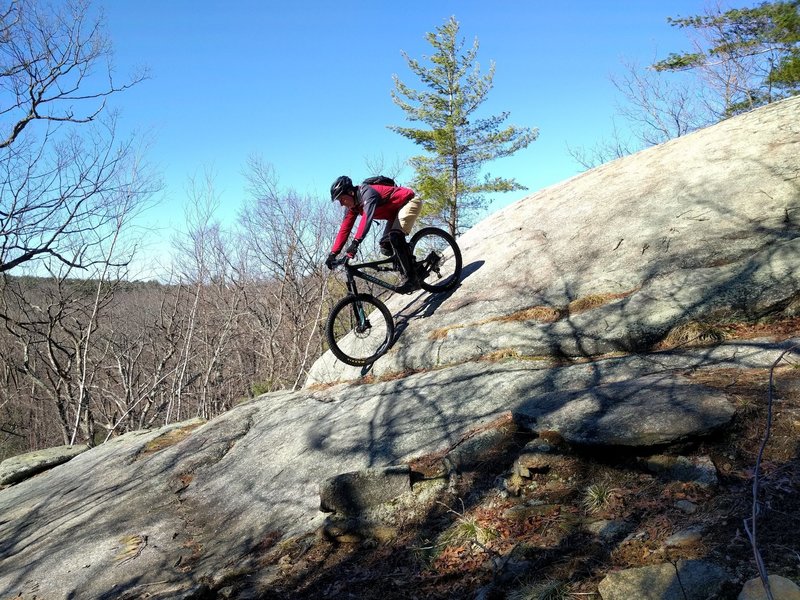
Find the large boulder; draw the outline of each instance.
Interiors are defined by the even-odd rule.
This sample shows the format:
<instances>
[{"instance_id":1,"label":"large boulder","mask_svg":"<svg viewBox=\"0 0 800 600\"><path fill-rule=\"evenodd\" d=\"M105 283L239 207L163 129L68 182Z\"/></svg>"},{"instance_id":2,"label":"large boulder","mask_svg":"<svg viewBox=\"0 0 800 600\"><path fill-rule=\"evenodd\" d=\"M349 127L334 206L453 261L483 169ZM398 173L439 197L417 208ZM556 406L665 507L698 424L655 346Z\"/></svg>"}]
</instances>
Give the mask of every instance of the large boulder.
<instances>
[{"instance_id":1,"label":"large boulder","mask_svg":"<svg viewBox=\"0 0 800 600\"><path fill-rule=\"evenodd\" d=\"M669 443L682 438L710 433L728 423L735 413L734 408L723 393L691 382L680 376L668 372L578 390L554 392L533 398L517 410L518 417L528 422L531 429L558 431L562 438L573 444L641 447Z\"/></svg>"},{"instance_id":2,"label":"large boulder","mask_svg":"<svg viewBox=\"0 0 800 600\"><path fill-rule=\"evenodd\" d=\"M0 462L0 486L12 484L25 480L32 476L66 462L89 449L87 445L66 445L57 447L39 450L15 456Z\"/></svg>"},{"instance_id":3,"label":"large boulder","mask_svg":"<svg viewBox=\"0 0 800 600\"><path fill-rule=\"evenodd\" d=\"M444 298L422 293L392 298L388 305L402 327L397 343L371 370L375 376L439 367L504 352L528 356L592 356L614 351L646 350L682 325L692 321L713 322L731 318L755 318L774 311L800 308L800 275L796 269L800 252L800 97L794 97L610 163L529 196L488 217L459 238L465 266L461 286ZM346 366L327 353L312 367L308 385L358 378L367 371Z\"/></svg>"},{"instance_id":4,"label":"large boulder","mask_svg":"<svg viewBox=\"0 0 800 600\"><path fill-rule=\"evenodd\" d=\"M598 589L602 600L631 600L635 598L641 600L704 600L715 597L728 578L724 570L715 564L699 560L680 560L676 564L666 563L618 571L608 574L601 582Z\"/></svg>"}]
</instances>

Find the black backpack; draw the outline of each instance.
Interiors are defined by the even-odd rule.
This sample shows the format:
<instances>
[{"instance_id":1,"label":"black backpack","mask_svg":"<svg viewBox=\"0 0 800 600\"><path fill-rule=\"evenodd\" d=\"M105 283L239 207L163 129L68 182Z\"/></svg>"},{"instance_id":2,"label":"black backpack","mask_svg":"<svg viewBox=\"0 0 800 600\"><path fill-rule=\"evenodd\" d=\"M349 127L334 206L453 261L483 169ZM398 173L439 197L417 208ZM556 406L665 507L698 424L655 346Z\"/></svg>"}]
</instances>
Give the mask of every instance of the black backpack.
<instances>
[{"instance_id":1,"label":"black backpack","mask_svg":"<svg viewBox=\"0 0 800 600\"><path fill-rule=\"evenodd\" d=\"M396 182L391 178L381 175L377 175L364 179L363 184L374 185L380 185L393 187L397 187Z\"/></svg>"}]
</instances>

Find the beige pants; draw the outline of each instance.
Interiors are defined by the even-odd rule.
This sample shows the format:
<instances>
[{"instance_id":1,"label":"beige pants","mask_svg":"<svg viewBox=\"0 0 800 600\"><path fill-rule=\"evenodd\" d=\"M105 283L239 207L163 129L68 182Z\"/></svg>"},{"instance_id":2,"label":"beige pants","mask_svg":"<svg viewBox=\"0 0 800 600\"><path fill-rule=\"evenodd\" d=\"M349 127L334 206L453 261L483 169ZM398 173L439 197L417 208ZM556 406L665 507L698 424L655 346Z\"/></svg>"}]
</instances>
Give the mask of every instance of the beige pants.
<instances>
[{"instance_id":1,"label":"beige pants","mask_svg":"<svg viewBox=\"0 0 800 600\"><path fill-rule=\"evenodd\" d=\"M423 203L421 199L415 197L402 207L397 216L392 222L387 221L382 235L381 242L388 241L389 235L393 230L402 231L405 236L409 235L421 211Z\"/></svg>"},{"instance_id":2,"label":"beige pants","mask_svg":"<svg viewBox=\"0 0 800 600\"><path fill-rule=\"evenodd\" d=\"M422 199L418 197L414 197L404 206L398 214L398 219L400 227L406 235L409 235L416 221L420 214L422 206Z\"/></svg>"}]
</instances>

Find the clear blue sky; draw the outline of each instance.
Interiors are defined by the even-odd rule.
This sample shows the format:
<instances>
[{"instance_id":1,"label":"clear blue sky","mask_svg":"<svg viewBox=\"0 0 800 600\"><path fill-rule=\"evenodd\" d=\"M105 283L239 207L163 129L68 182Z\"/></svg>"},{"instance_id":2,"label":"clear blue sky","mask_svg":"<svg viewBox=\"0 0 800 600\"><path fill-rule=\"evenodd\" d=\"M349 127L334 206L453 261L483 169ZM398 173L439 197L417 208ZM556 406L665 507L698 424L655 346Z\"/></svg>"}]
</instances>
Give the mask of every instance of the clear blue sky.
<instances>
[{"instance_id":1,"label":"clear blue sky","mask_svg":"<svg viewBox=\"0 0 800 600\"><path fill-rule=\"evenodd\" d=\"M394 73L413 87L421 86L409 70L401 51L419 59L432 52L424 37L454 14L469 45L476 36L480 41L479 61L484 68L496 62L495 86L481 110L484 116L510 110L509 123L539 128L540 136L529 148L489 166L492 175L516 178L532 192L571 177L582 170L568 154L567 146L591 146L610 135L617 96L608 76L622 71L622 59L647 63L688 46L684 32L667 24L667 17L699 14L706 4L700 0L651 1L647 0L478 1L408 0L401 2L355 0L275 2L248 0L97 0L105 11L119 77L141 64L150 68L151 78L115 99L125 128L151 132L154 140L147 157L162 174L165 186L158 222L167 227L179 227L188 178L210 168L215 174L225 220L234 216L244 197L246 183L242 174L248 155L258 154L273 165L283 187L323 197L338 174L366 177L365 158L383 157L387 164L406 159L420 150L386 126L405 123L403 112L390 101ZM491 209L496 209L522 197L525 191L498 196Z\"/></svg>"}]
</instances>

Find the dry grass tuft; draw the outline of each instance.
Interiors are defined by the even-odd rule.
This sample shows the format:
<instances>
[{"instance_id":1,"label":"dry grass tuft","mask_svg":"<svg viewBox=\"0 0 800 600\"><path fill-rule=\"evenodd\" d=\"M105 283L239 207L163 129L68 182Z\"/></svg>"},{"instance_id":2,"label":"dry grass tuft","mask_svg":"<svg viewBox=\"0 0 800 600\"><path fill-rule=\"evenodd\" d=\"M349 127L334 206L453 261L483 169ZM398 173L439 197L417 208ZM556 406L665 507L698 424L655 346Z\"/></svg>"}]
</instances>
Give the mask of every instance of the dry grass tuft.
<instances>
[{"instance_id":1,"label":"dry grass tuft","mask_svg":"<svg viewBox=\"0 0 800 600\"><path fill-rule=\"evenodd\" d=\"M470 327L476 327L492 323L518 322L531 320L546 323L555 322L564 316L562 309L544 306L534 306L520 310L508 315L491 317L483 320L470 323L459 324L441 328L432 331L429 335L429 339L434 340L441 340L446 338L450 332L459 329Z\"/></svg>"},{"instance_id":2,"label":"dry grass tuft","mask_svg":"<svg viewBox=\"0 0 800 600\"><path fill-rule=\"evenodd\" d=\"M424 369L405 369L407 370L400 371L388 372L377 377L373 375L368 375L363 378L365 383L380 383L404 379L425 371Z\"/></svg>"},{"instance_id":3,"label":"dry grass tuft","mask_svg":"<svg viewBox=\"0 0 800 600\"><path fill-rule=\"evenodd\" d=\"M345 381L335 381L333 382L315 383L304 388L306 391L311 392L325 391L335 387L342 384Z\"/></svg>"},{"instance_id":4,"label":"dry grass tuft","mask_svg":"<svg viewBox=\"0 0 800 600\"><path fill-rule=\"evenodd\" d=\"M146 443L143 449L137 456L138 458L155 453L171 446L175 445L190 435L190 433L205 423L193 423L193 424L171 430Z\"/></svg>"},{"instance_id":5,"label":"dry grass tuft","mask_svg":"<svg viewBox=\"0 0 800 600\"><path fill-rule=\"evenodd\" d=\"M623 299L634 293L639 288L637 288L619 293L610 293L592 294L572 301L568 306L567 312L572 315L583 312L609 304L615 301Z\"/></svg>"},{"instance_id":6,"label":"dry grass tuft","mask_svg":"<svg viewBox=\"0 0 800 600\"><path fill-rule=\"evenodd\" d=\"M671 349L679 347L695 346L703 346L716 344L728 339L729 335L721 328L712 324L695 321L691 321L680 325L672 329L662 341L657 345L656 349L660 350Z\"/></svg>"},{"instance_id":7,"label":"dry grass tuft","mask_svg":"<svg viewBox=\"0 0 800 600\"><path fill-rule=\"evenodd\" d=\"M516 312L506 316L495 319L500 322L510 322L531 320L548 323L556 321L564 317L564 312L562 309L548 306L533 306Z\"/></svg>"},{"instance_id":8,"label":"dry grass tuft","mask_svg":"<svg viewBox=\"0 0 800 600\"><path fill-rule=\"evenodd\" d=\"M454 325L452 326L439 328L430 332L429 335L429 339L434 341L439 340L443 340L448 336L449 332L453 330L467 327L467 324L460 324L458 325Z\"/></svg>"},{"instance_id":9,"label":"dry grass tuft","mask_svg":"<svg viewBox=\"0 0 800 600\"><path fill-rule=\"evenodd\" d=\"M476 322L453 325L433 330L429 335L430 340L444 340L450 332L459 329L479 326L491 323L504 323L528 321L534 321L542 323L552 323L560 320L571 314L575 314L596 308L627 297L636 291L635 289L619 293L612 293L594 294L574 300L566 307L560 307L537 305L522 309L507 315L492 317Z\"/></svg>"},{"instance_id":10,"label":"dry grass tuft","mask_svg":"<svg viewBox=\"0 0 800 600\"><path fill-rule=\"evenodd\" d=\"M442 535L442 544L456 546L468 544L474 542L480 545L485 545L490 541L500 537L500 533L492 527L481 523L476 517L467 515L459 514L455 524Z\"/></svg>"},{"instance_id":11,"label":"dry grass tuft","mask_svg":"<svg viewBox=\"0 0 800 600\"><path fill-rule=\"evenodd\" d=\"M479 360L486 362L497 362L508 359L517 359L523 357L518 351L511 348L506 348L491 352L481 356Z\"/></svg>"}]
</instances>

